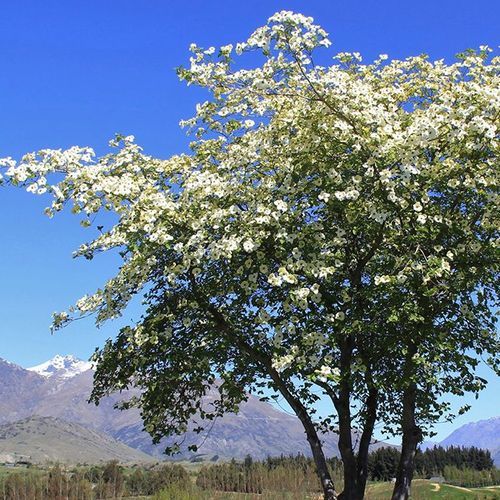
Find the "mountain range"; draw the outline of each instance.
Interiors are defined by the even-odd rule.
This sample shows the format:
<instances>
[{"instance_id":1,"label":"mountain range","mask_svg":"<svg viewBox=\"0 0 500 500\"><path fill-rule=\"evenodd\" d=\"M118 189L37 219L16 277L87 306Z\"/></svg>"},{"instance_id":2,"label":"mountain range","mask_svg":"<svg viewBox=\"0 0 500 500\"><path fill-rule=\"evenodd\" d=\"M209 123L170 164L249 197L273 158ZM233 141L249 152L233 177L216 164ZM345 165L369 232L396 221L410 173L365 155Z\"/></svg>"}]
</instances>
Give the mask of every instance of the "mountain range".
<instances>
[{"instance_id":1,"label":"mountain range","mask_svg":"<svg viewBox=\"0 0 500 500\"><path fill-rule=\"evenodd\" d=\"M102 433L137 450L159 459L164 457L163 452L170 440L166 440L159 445L154 445L149 435L144 431L140 413L137 409L122 411L114 409L115 404L125 396L116 394L103 399L97 407L87 402L92 387L93 375L91 365L71 356L57 356L46 363L27 369L0 359L0 424L10 423L31 417L50 417ZM207 458L242 458L248 454L256 458L263 458L269 455L300 453L309 454L309 447L301 425L298 419L250 395L247 402L243 403L238 414L228 414L216 421L209 431L198 434L188 430L185 441L186 446L179 458L192 458L193 454L187 451L187 444L199 444L199 454ZM338 455L337 435L327 435L324 440L325 451L329 456ZM214 391L208 398L216 396Z\"/></svg>"},{"instance_id":2,"label":"mountain range","mask_svg":"<svg viewBox=\"0 0 500 500\"><path fill-rule=\"evenodd\" d=\"M97 407L87 402L92 387L93 375L92 365L73 356L56 356L49 361L27 369L0 359L0 457L14 453L31 456L33 461L57 459L64 461L73 456L73 461L88 462L105 460L120 455L122 461L141 461L166 458L162 453L170 440L154 445L150 437L144 430L139 410L135 409L120 411L113 406L125 396L119 394L104 398ZM186 451L189 444L199 444L198 455L205 459L224 458L242 458L248 454L256 458L284 454L311 453L299 420L250 394L247 402L243 403L238 414L228 414L216 420L210 430L197 434L189 430L185 440L186 446L178 458L193 458L193 453ZM463 426L439 444L477 446L489 449L500 464L500 417ZM338 439L335 434L324 435L324 449L327 456L338 456ZM78 442L84 443L80 455L75 451L79 447ZM374 443L373 448L387 445L382 442ZM56 439L63 442L64 446L55 446ZM215 391L207 397L215 397Z\"/></svg>"}]
</instances>

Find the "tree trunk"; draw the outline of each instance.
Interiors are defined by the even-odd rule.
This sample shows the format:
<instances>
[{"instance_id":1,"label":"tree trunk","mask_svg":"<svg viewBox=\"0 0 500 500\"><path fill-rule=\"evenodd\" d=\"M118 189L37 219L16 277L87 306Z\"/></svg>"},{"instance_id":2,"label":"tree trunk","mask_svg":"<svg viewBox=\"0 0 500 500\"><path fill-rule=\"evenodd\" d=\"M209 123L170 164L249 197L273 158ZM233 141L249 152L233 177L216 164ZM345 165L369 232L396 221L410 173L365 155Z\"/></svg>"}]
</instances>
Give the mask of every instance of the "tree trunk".
<instances>
[{"instance_id":1,"label":"tree trunk","mask_svg":"<svg viewBox=\"0 0 500 500\"><path fill-rule=\"evenodd\" d=\"M415 418L416 398L417 389L416 384L412 382L405 390L403 396L403 403L402 426L403 435L401 455L398 467L395 486L393 491L392 500L408 500L410 493L410 488L414 470L414 462L416 450L419 443L422 439L422 431L416 424Z\"/></svg>"},{"instance_id":2,"label":"tree trunk","mask_svg":"<svg viewBox=\"0 0 500 500\"><path fill-rule=\"evenodd\" d=\"M281 378L275 369L269 366L269 374L284 397L290 405L303 425L312 453L318 475L320 479L324 494L324 500L334 500L338 499L334 486L327 464L326 460L319 437L313 422L307 411L300 401L290 391L286 384Z\"/></svg>"},{"instance_id":3,"label":"tree trunk","mask_svg":"<svg viewBox=\"0 0 500 500\"><path fill-rule=\"evenodd\" d=\"M337 409L339 416L339 448L344 466L344 489L339 498L346 500L363 500L365 493L368 471L367 463L370 444L376 419L376 412L378 397L378 393L375 389L371 389L366 400L366 418L364 428L360 439L360 443L357 456L354 451L352 441L352 433L349 403L338 401L337 405Z\"/></svg>"},{"instance_id":4,"label":"tree trunk","mask_svg":"<svg viewBox=\"0 0 500 500\"><path fill-rule=\"evenodd\" d=\"M360 489L358 469L358 461L353 448L352 437L352 418L350 406L351 387L350 386L350 371L352 362L353 342L353 337L346 338L341 347L340 370L341 368L342 379L339 385L339 396L333 400L339 417L339 441L338 445L344 467L344 488L339 498L345 500L362 500L364 496L364 489Z\"/></svg>"},{"instance_id":5,"label":"tree trunk","mask_svg":"<svg viewBox=\"0 0 500 500\"><path fill-rule=\"evenodd\" d=\"M334 486L327 464L326 460L319 437L313 422L303 405L288 389L285 383L279 376L278 372L271 368L270 374L280 391L292 408L303 425L312 453L318 475L320 479L324 494L324 500L334 500L338 499Z\"/></svg>"},{"instance_id":6,"label":"tree trunk","mask_svg":"<svg viewBox=\"0 0 500 500\"><path fill-rule=\"evenodd\" d=\"M337 411L339 418L339 440L338 445L344 468L344 488L339 498L345 500L358 500L364 498L358 496L357 466L356 459L353 449L352 443L350 407L349 398L345 399L345 395L341 392L337 404Z\"/></svg>"},{"instance_id":7,"label":"tree trunk","mask_svg":"<svg viewBox=\"0 0 500 500\"><path fill-rule=\"evenodd\" d=\"M324 495L324 500L335 500L338 498L331 477L322 448L321 443L314 428L312 433L310 434L307 427L305 425L307 438L310 445L317 470L318 475L320 479Z\"/></svg>"},{"instance_id":8,"label":"tree trunk","mask_svg":"<svg viewBox=\"0 0 500 500\"><path fill-rule=\"evenodd\" d=\"M376 420L378 400L379 395L377 389L370 387L366 401L366 416L363 431L360 440L357 459L357 483L359 497L363 499L368 476L368 463L369 447L371 443L374 428Z\"/></svg>"}]
</instances>

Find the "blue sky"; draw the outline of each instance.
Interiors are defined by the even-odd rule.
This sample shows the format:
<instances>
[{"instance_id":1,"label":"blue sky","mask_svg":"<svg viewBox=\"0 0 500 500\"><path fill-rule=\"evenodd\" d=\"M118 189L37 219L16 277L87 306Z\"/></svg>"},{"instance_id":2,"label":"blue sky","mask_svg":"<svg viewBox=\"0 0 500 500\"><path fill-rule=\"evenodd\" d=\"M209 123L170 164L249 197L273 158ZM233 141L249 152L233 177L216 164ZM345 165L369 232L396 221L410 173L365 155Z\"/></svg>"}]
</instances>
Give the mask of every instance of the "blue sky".
<instances>
[{"instance_id":1,"label":"blue sky","mask_svg":"<svg viewBox=\"0 0 500 500\"><path fill-rule=\"evenodd\" d=\"M0 155L17 157L25 152L47 147L62 148L76 144L93 146L98 152L104 152L108 141L116 132L134 134L147 153L167 157L186 148L188 139L178 126L179 119L191 117L196 102L204 98L201 92L178 81L174 68L187 62L189 44L194 41L203 46L221 45L242 40L276 11L286 9L310 15L330 33L334 51L360 51L367 61L383 52L395 59L426 52L434 59L452 60L454 54L466 48L487 44L496 47L499 41L500 2L493 0L475 2L459 0L379 1L204 1L72 1L2 0L0 22L0 54L2 65L0 76ZM1 189L0 194L2 225L0 252L0 356L24 366L40 363L58 353L72 353L85 359L122 323L138 317L140 307L132 305L123 319L97 330L91 320L79 321L52 337L48 329L51 313L65 308L86 292L91 292L115 272L117 261L113 256L102 256L90 262L71 259L72 251L82 242L95 235L79 227L76 219L67 213L50 220L41 215L48 200L35 197L21 190ZM500 414L496 396L500 391L500 384L486 367L480 373L492 382L469 414L459 419L455 425ZM438 427L440 438L444 437L452 427L445 424Z\"/></svg>"}]
</instances>

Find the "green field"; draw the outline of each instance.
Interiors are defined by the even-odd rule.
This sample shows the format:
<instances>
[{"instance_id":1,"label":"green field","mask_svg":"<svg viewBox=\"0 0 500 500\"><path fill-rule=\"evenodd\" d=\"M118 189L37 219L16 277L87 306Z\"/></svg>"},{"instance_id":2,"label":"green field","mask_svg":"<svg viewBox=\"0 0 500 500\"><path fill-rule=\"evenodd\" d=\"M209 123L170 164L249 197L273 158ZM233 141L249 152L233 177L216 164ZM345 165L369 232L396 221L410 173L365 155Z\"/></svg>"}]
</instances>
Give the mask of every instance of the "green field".
<instances>
[{"instance_id":1,"label":"green field","mask_svg":"<svg viewBox=\"0 0 500 500\"><path fill-rule=\"evenodd\" d=\"M486 500L500 500L500 486L488 488L462 488L449 485L433 483L425 480L415 480L412 485L412 500L432 500L436 499L451 500L467 500L471 499ZM160 495L151 498L159 500L210 500L214 499L223 500L302 500L306 499L315 500L320 500L321 496L310 495L304 496L303 494L291 493L287 494L282 492L274 493L269 492L259 495L236 493L208 492L204 491L194 491L178 497L179 493ZM368 486L366 494L366 500L388 500L391 496L393 485L390 483L375 483Z\"/></svg>"},{"instance_id":2,"label":"green field","mask_svg":"<svg viewBox=\"0 0 500 500\"><path fill-rule=\"evenodd\" d=\"M484 488L462 488L444 484L441 485L424 480L414 480L412 484L412 494L411 498L414 500L420 500L447 499L451 500L484 499L491 500L496 499L500 499L500 487ZM371 484L367 489L366 500L387 500L390 496L393 485L388 483Z\"/></svg>"},{"instance_id":3,"label":"green field","mask_svg":"<svg viewBox=\"0 0 500 500\"><path fill-rule=\"evenodd\" d=\"M488 488L462 488L443 484L439 485L425 480L414 480L412 487L412 500L432 500L436 499L451 500L467 500L471 499L486 500L500 500L500 486ZM129 498L123 500L306 500L320 500L321 496L299 494L297 493L270 492L259 495L236 493L210 492L199 490L195 488L190 492L183 493L175 491L154 497ZM390 500L393 484L389 483L375 483L368 486L365 500Z\"/></svg>"},{"instance_id":4,"label":"green field","mask_svg":"<svg viewBox=\"0 0 500 500\"><path fill-rule=\"evenodd\" d=\"M34 467L27 469L29 468L13 467L6 467L2 465L0 465L0 479L5 476L9 474L28 472L33 473L39 474L43 474L46 472L42 469L41 469Z\"/></svg>"}]
</instances>

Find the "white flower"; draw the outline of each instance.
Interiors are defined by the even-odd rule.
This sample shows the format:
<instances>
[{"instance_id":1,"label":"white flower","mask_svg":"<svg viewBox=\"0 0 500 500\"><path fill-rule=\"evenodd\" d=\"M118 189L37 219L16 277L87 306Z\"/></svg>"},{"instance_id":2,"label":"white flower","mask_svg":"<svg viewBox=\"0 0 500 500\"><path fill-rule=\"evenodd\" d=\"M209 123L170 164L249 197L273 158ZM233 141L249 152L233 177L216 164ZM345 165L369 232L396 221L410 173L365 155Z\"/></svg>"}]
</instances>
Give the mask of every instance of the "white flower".
<instances>
[{"instance_id":1,"label":"white flower","mask_svg":"<svg viewBox=\"0 0 500 500\"><path fill-rule=\"evenodd\" d=\"M319 371L318 371L321 376L325 377L329 376L332 372L332 370L330 366L327 366L325 365L321 367Z\"/></svg>"},{"instance_id":2,"label":"white flower","mask_svg":"<svg viewBox=\"0 0 500 500\"><path fill-rule=\"evenodd\" d=\"M441 262L441 270L448 272L451 270L450 265L448 261L444 259L442 259Z\"/></svg>"},{"instance_id":3,"label":"white flower","mask_svg":"<svg viewBox=\"0 0 500 500\"><path fill-rule=\"evenodd\" d=\"M246 47L247 44L245 43L238 43L236 44L236 48L235 50L237 55L241 55L243 51Z\"/></svg>"},{"instance_id":4,"label":"white flower","mask_svg":"<svg viewBox=\"0 0 500 500\"><path fill-rule=\"evenodd\" d=\"M355 200L359 198L360 194L361 193L357 190L355 189L351 189L348 191L348 195L349 199Z\"/></svg>"},{"instance_id":5,"label":"white flower","mask_svg":"<svg viewBox=\"0 0 500 500\"><path fill-rule=\"evenodd\" d=\"M325 382L329 379L333 378L337 378L337 380L340 376L340 370L337 368L332 368L328 365L322 365L319 369L315 371L315 373L321 381Z\"/></svg>"},{"instance_id":6,"label":"white flower","mask_svg":"<svg viewBox=\"0 0 500 500\"><path fill-rule=\"evenodd\" d=\"M280 278L284 281L291 284L296 284L298 280L296 276L288 271L285 267L280 267L278 271Z\"/></svg>"},{"instance_id":7,"label":"white flower","mask_svg":"<svg viewBox=\"0 0 500 500\"><path fill-rule=\"evenodd\" d=\"M421 203L419 202L415 202L413 206L413 210L417 212L421 212L423 208Z\"/></svg>"},{"instance_id":8,"label":"white flower","mask_svg":"<svg viewBox=\"0 0 500 500\"><path fill-rule=\"evenodd\" d=\"M268 283L272 285L273 286L281 286L283 279L281 276L277 276L276 274L272 274L268 276Z\"/></svg>"},{"instance_id":9,"label":"white flower","mask_svg":"<svg viewBox=\"0 0 500 500\"><path fill-rule=\"evenodd\" d=\"M319 200L324 202L327 203L331 195L329 193L325 192L321 192L318 197Z\"/></svg>"},{"instance_id":10,"label":"white flower","mask_svg":"<svg viewBox=\"0 0 500 500\"><path fill-rule=\"evenodd\" d=\"M276 200L274 203L277 209L283 212L284 212L287 210L288 206L286 202L282 200Z\"/></svg>"},{"instance_id":11,"label":"white flower","mask_svg":"<svg viewBox=\"0 0 500 500\"><path fill-rule=\"evenodd\" d=\"M384 275L382 276L376 276L374 280L375 285L389 283L391 280L390 276Z\"/></svg>"},{"instance_id":12,"label":"white flower","mask_svg":"<svg viewBox=\"0 0 500 500\"><path fill-rule=\"evenodd\" d=\"M406 275L400 273L400 274L397 275L397 281L402 284L406 282L408 278L407 277Z\"/></svg>"},{"instance_id":13,"label":"white flower","mask_svg":"<svg viewBox=\"0 0 500 500\"><path fill-rule=\"evenodd\" d=\"M245 251L249 253L256 249L257 247L257 246L253 240L247 240L243 243L243 247Z\"/></svg>"},{"instance_id":14,"label":"white flower","mask_svg":"<svg viewBox=\"0 0 500 500\"><path fill-rule=\"evenodd\" d=\"M383 211L376 211L372 210L369 216L377 222L380 223L385 222L390 214L388 212L381 210Z\"/></svg>"}]
</instances>

